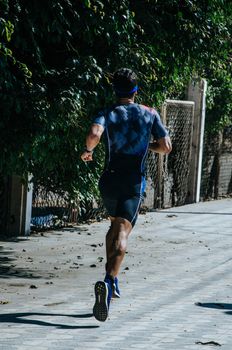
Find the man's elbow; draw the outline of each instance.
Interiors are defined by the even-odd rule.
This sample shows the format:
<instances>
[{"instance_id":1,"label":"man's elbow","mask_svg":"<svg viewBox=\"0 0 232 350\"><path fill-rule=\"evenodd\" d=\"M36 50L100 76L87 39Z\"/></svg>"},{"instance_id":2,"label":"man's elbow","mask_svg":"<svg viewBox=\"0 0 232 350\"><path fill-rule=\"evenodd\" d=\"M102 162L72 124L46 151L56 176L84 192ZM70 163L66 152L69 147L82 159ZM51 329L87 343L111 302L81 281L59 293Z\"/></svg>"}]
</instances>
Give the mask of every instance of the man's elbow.
<instances>
[{"instance_id":1,"label":"man's elbow","mask_svg":"<svg viewBox=\"0 0 232 350\"><path fill-rule=\"evenodd\" d=\"M94 142L99 142L101 138L102 132L100 128L92 128L88 136L89 136L89 139Z\"/></svg>"},{"instance_id":2,"label":"man's elbow","mask_svg":"<svg viewBox=\"0 0 232 350\"><path fill-rule=\"evenodd\" d=\"M99 141L103 132L104 129L103 128L101 125L98 125L94 124L91 129L89 135L90 138L93 139L94 139Z\"/></svg>"},{"instance_id":3,"label":"man's elbow","mask_svg":"<svg viewBox=\"0 0 232 350\"><path fill-rule=\"evenodd\" d=\"M90 134L88 136L91 141L95 141L99 142L100 141L100 137L99 133L95 132L90 132Z\"/></svg>"}]
</instances>

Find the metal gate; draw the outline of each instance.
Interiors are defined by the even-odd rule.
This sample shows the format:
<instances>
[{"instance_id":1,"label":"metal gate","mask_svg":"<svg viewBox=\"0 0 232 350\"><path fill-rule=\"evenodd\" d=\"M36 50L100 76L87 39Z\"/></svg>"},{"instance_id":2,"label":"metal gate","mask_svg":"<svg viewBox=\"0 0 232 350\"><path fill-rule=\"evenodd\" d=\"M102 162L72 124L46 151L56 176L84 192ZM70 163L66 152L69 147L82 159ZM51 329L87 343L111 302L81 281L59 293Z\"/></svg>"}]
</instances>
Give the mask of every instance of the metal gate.
<instances>
[{"instance_id":1,"label":"metal gate","mask_svg":"<svg viewBox=\"0 0 232 350\"><path fill-rule=\"evenodd\" d=\"M155 208L162 208L186 204L188 200L189 175L190 171L192 142L194 110L194 102L188 101L166 100L162 108L162 119L168 130L172 143L172 152L168 155L156 155L149 151L147 162L147 189L144 204L148 209Z\"/></svg>"}]
</instances>

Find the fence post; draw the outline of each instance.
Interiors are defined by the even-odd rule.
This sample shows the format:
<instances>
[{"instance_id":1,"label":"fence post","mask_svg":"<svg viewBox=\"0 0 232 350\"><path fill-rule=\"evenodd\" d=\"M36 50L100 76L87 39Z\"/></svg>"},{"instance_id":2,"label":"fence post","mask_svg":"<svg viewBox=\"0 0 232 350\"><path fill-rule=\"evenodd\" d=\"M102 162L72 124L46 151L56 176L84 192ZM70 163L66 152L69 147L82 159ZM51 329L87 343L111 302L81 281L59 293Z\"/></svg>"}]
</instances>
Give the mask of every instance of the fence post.
<instances>
[{"instance_id":1,"label":"fence post","mask_svg":"<svg viewBox=\"0 0 232 350\"><path fill-rule=\"evenodd\" d=\"M188 86L187 95L187 100L196 102L195 103L194 117L193 124L193 130L191 158L190 170L188 188L188 192L189 194L188 199L188 203L199 202L200 198L201 175L202 171L203 140L204 136L205 116L206 103L206 99L207 81L204 79L197 79L190 82Z\"/></svg>"},{"instance_id":2,"label":"fence post","mask_svg":"<svg viewBox=\"0 0 232 350\"><path fill-rule=\"evenodd\" d=\"M163 205L163 200L164 200L163 196L164 188L164 178L163 180L164 174L164 155L160 154L157 154L158 159L157 180L157 205L158 209L161 209ZM162 105L161 112L161 118L164 125L166 126L166 118L167 108L167 104L165 101Z\"/></svg>"}]
</instances>

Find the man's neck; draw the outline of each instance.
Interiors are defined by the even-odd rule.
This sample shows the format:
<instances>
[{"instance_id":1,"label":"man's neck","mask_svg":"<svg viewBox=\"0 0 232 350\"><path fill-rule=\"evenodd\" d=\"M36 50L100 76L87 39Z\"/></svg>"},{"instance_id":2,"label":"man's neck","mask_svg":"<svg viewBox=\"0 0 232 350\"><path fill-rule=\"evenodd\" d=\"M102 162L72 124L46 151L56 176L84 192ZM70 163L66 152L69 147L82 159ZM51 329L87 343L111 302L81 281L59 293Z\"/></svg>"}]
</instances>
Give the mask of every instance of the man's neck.
<instances>
[{"instance_id":1,"label":"man's neck","mask_svg":"<svg viewBox=\"0 0 232 350\"><path fill-rule=\"evenodd\" d=\"M134 97L130 98L119 98L118 100L119 104L130 104L134 103Z\"/></svg>"}]
</instances>

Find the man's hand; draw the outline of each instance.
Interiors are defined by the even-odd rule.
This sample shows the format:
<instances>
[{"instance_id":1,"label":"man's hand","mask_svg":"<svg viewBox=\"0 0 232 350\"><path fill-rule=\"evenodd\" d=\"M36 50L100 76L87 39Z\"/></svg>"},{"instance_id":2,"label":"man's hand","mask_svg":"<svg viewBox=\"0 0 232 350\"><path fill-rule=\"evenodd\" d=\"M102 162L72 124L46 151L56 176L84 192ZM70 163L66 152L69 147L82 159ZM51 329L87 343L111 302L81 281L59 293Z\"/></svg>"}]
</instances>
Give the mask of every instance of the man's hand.
<instances>
[{"instance_id":1,"label":"man's hand","mask_svg":"<svg viewBox=\"0 0 232 350\"><path fill-rule=\"evenodd\" d=\"M84 151L81 156L81 159L86 162L91 161L94 159L92 158L93 152Z\"/></svg>"},{"instance_id":2,"label":"man's hand","mask_svg":"<svg viewBox=\"0 0 232 350\"><path fill-rule=\"evenodd\" d=\"M164 154L169 154L171 152L172 148L171 141L169 137L167 136L163 138L157 140L152 143L149 144L149 150L150 150L157 153Z\"/></svg>"}]
</instances>

